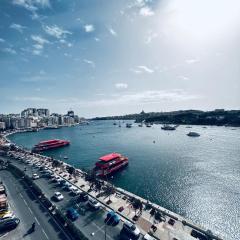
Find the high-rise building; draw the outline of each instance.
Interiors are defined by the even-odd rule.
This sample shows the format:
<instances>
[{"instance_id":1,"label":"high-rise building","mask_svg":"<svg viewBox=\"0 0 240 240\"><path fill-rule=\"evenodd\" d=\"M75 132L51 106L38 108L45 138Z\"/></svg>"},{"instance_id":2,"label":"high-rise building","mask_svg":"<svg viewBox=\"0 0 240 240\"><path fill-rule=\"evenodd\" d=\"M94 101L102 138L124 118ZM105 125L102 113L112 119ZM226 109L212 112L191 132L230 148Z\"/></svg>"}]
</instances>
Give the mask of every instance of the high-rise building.
<instances>
[{"instance_id":1,"label":"high-rise building","mask_svg":"<svg viewBox=\"0 0 240 240\"><path fill-rule=\"evenodd\" d=\"M0 122L0 131L7 129L6 128L6 123L4 122Z\"/></svg>"},{"instance_id":2,"label":"high-rise building","mask_svg":"<svg viewBox=\"0 0 240 240\"><path fill-rule=\"evenodd\" d=\"M74 117L74 111L73 110L69 110L67 113L68 116L73 117Z\"/></svg>"}]
</instances>

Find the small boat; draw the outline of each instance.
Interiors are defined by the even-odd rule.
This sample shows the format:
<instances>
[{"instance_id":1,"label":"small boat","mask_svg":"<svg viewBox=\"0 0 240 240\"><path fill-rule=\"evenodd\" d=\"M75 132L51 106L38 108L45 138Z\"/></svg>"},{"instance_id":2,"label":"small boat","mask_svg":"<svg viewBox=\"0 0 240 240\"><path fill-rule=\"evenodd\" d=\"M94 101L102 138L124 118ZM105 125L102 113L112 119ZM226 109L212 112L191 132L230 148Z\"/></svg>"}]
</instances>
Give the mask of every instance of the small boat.
<instances>
[{"instance_id":1,"label":"small boat","mask_svg":"<svg viewBox=\"0 0 240 240\"><path fill-rule=\"evenodd\" d=\"M65 159L65 160L69 158L66 156L64 156L63 159Z\"/></svg>"},{"instance_id":2,"label":"small boat","mask_svg":"<svg viewBox=\"0 0 240 240\"><path fill-rule=\"evenodd\" d=\"M142 123L137 126L142 127L143 127L143 124Z\"/></svg>"},{"instance_id":3,"label":"small boat","mask_svg":"<svg viewBox=\"0 0 240 240\"><path fill-rule=\"evenodd\" d=\"M126 123L126 128L131 128L132 126L132 124L130 123Z\"/></svg>"},{"instance_id":4,"label":"small boat","mask_svg":"<svg viewBox=\"0 0 240 240\"><path fill-rule=\"evenodd\" d=\"M146 123L146 127L151 127L151 124L150 123Z\"/></svg>"},{"instance_id":5,"label":"small boat","mask_svg":"<svg viewBox=\"0 0 240 240\"><path fill-rule=\"evenodd\" d=\"M176 126L173 126L165 124L161 127L162 130L173 131L171 130L176 130Z\"/></svg>"},{"instance_id":6,"label":"small boat","mask_svg":"<svg viewBox=\"0 0 240 240\"><path fill-rule=\"evenodd\" d=\"M117 125L116 121L115 123L114 121L113 125Z\"/></svg>"},{"instance_id":7,"label":"small boat","mask_svg":"<svg viewBox=\"0 0 240 240\"><path fill-rule=\"evenodd\" d=\"M187 135L187 136L192 137L199 137L201 135L199 133L195 132L189 132Z\"/></svg>"}]
</instances>

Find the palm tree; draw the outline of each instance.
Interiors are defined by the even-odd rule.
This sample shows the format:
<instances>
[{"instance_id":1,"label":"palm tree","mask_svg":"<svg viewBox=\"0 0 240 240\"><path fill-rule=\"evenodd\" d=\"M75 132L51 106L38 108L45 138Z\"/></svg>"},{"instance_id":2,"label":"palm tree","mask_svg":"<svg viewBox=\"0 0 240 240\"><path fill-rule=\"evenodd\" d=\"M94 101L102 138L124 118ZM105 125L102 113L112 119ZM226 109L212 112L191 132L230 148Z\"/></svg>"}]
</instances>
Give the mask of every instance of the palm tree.
<instances>
[{"instance_id":1,"label":"palm tree","mask_svg":"<svg viewBox=\"0 0 240 240\"><path fill-rule=\"evenodd\" d=\"M141 213L143 208L143 204L141 200L136 198L134 198L132 204L132 205L135 210L135 214L136 216L136 212L139 208L140 209L140 213Z\"/></svg>"}]
</instances>

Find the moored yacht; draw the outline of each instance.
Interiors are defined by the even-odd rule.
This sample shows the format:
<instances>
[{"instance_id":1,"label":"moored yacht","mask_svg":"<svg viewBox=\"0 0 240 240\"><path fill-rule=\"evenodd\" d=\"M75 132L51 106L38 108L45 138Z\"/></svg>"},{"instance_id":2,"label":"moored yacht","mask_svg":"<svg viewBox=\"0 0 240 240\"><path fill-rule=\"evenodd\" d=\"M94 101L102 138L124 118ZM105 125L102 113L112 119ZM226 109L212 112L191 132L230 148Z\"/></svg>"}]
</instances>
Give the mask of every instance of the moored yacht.
<instances>
[{"instance_id":1,"label":"moored yacht","mask_svg":"<svg viewBox=\"0 0 240 240\"><path fill-rule=\"evenodd\" d=\"M195 132L190 132L186 135L192 137L199 137L201 135L199 133Z\"/></svg>"}]
</instances>

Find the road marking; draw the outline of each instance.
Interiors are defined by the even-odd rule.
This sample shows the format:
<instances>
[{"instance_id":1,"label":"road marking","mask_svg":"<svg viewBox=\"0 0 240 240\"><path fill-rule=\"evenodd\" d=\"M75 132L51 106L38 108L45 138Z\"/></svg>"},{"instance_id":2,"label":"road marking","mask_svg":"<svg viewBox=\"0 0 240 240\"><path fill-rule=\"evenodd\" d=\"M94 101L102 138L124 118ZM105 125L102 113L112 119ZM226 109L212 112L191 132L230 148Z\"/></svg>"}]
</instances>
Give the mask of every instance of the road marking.
<instances>
[{"instance_id":1,"label":"road marking","mask_svg":"<svg viewBox=\"0 0 240 240\"><path fill-rule=\"evenodd\" d=\"M34 217L36 221L38 224L39 226L40 224L37 218L35 217Z\"/></svg>"},{"instance_id":2,"label":"road marking","mask_svg":"<svg viewBox=\"0 0 240 240\"><path fill-rule=\"evenodd\" d=\"M33 212L32 211L29 207L28 205L28 208L32 215L33 215Z\"/></svg>"},{"instance_id":3,"label":"road marking","mask_svg":"<svg viewBox=\"0 0 240 240\"><path fill-rule=\"evenodd\" d=\"M44 230L42 228L42 231L47 239L49 239L49 238Z\"/></svg>"}]
</instances>

